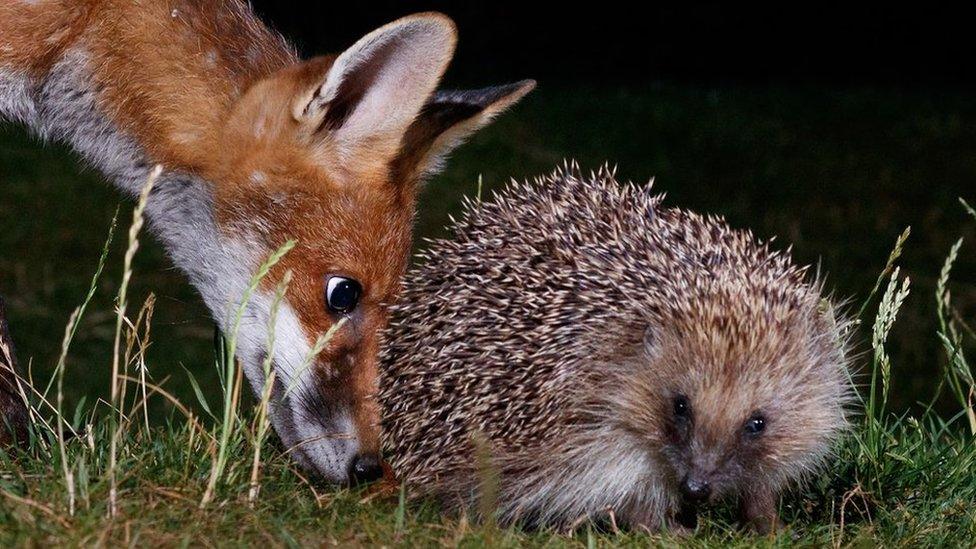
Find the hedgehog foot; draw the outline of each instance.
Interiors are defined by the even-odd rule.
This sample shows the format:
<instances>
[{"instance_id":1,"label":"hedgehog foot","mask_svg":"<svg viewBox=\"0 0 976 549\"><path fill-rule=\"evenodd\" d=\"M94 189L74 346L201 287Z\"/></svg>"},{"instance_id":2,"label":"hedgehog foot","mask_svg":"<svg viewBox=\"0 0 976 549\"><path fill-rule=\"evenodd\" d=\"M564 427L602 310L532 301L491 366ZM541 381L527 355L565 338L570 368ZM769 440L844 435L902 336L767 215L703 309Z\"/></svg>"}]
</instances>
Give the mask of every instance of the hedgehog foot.
<instances>
[{"instance_id":1,"label":"hedgehog foot","mask_svg":"<svg viewBox=\"0 0 976 549\"><path fill-rule=\"evenodd\" d=\"M740 500L740 520L743 526L751 529L760 534L770 534L775 533L779 526L777 507L777 497L774 493L762 490L743 493Z\"/></svg>"}]
</instances>

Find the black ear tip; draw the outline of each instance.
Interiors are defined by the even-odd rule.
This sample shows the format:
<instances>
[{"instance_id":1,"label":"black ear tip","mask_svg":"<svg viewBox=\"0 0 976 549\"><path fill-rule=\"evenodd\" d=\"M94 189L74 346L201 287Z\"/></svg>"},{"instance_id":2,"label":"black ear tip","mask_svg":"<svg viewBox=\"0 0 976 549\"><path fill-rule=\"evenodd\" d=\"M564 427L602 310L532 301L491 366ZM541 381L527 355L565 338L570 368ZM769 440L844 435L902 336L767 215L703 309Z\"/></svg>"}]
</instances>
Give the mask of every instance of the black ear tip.
<instances>
[{"instance_id":1,"label":"black ear tip","mask_svg":"<svg viewBox=\"0 0 976 549\"><path fill-rule=\"evenodd\" d=\"M518 82L513 85L517 86L523 93L528 93L534 90L537 86L537 81L533 79L526 79Z\"/></svg>"},{"instance_id":2,"label":"black ear tip","mask_svg":"<svg viewBox=\"0 0 976 549\"><path fill-rule=\"evenodd\" d=\"M498 86L492 89L495 93L497 100L506 99L508 103L514 103L532 91L537 87L537 81L533 79L526 79L514 83Z\"/></svg>"},{"instance_id":3,"label":"black ear tip","mask_svg":"<svg viewBox=\"0 0 976 549\"><path fill-rule=\"evenodd\" d=\"M453 112L459 109L467 113L459 118L469 117L488 108L505 108L517 102L536 87L537 82L531 79L527 79L512 83L469 90L440 90L435 93L427 104L428 111L433 112L440 110L448 109Z\"/></svg>"},{"instance_id":4,"label":"black ear tip","mask_svg":"<svg viewBox=\"0 0 976 549\"><path fill-rule=\"evenodd\" d=\"M486 89L487 100L483 103L486 107L495 105L503 109L519 101L526 95L535 89L537 85L536 81L532 79L528 79L515 82Z\"/></svg>"}]
</instances>

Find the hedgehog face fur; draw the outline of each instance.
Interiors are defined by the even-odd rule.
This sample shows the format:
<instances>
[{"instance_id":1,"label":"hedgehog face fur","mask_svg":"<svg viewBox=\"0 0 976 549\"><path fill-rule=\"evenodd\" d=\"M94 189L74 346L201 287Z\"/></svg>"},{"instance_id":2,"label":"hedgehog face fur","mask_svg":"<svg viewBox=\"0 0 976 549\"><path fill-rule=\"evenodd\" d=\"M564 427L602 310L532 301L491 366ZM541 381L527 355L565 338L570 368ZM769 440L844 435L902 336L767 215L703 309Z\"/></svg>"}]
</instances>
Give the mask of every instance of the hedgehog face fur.
<instances>
[{"instance_id":1,"label":"hedgehog face fur","mask_svg":"<svg viewBox=\"0 0 976 549\"><path fill-rule=\"evenodd\" d=\"M452 226L456 239L432 241L421 266L410 273L387 335L380 395L388 455L395 470L415 494L438 496L451 508L473 509L486 466L498 476L497 519L560 527L611 513L618 522L651 529L692 525L699 506L727 498L739 498L744 521L761 531L775 527L779 491L821 465L845 423L845 407L850 397L843 325L821 292L789 258L719 220L665 207L647 188L616 184L609 169L585 178L569 166L543 181L511 185L488 203L469 203L464 216Z\"/></svg>"},{"instance_id":2,"label":"hedgehog face fur","mask_svg":"<svg viewBox=\"0 0 976 549\"><path fill-rule=\"evenodd\" d=\"M669 492L678 496L678 520L691 527L698 507L730 496L741 498L743 519L763 530L775 525L775 495L790 481L815 468L829 451L829 444L845 422L842 405L848 397L844 379L817 379L825 372L844 373L836 368L845 361L837 342L829 339L836 331L822 307L810 300L785 301L776 307L758 300L755 310L741 309L733 316L726 316L733 306L712 295L700 295L698 303L705 306L685 318L673 318L670 327L647 326L640 347L610 355L603 367L618 388L615 395L603 395L607 402L600 421L618 425L618 439L651 449L654 474L661 474ZM715 292L714 287L703 290L707 294ZM710 313L721 311L722 318Z\"/></svg>"}]
</instances>

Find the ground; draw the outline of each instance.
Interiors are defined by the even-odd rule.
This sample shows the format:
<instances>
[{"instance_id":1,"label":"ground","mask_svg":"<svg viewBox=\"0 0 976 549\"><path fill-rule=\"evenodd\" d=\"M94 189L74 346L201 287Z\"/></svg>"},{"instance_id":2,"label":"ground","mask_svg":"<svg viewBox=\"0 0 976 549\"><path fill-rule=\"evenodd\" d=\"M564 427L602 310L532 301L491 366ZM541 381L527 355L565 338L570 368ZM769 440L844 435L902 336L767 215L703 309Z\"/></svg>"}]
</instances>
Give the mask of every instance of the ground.
<instances>
[{"instance_id":1,"label":"ground","mask_svg":"<svg viewBox=\"0 0 976 549\"><path fill-rule=\"evenodd\" d=\"M419 201L418 237L443 236L448 214L457 211L461 196L477 194L480 178L486 195L509 179L544 174L565 158L576 158L585 169L609 162L618 166L619 179L654 183L671 205L725 215L735 227L748 227L782 247L792 244L797 261L816 265L836 297L849 301L852 316L868 298L897 238L909 224L913 231L898 262L912 287L888 339L891 390L887 404L859 410L853 434L843 444L830 470L784 498L782 512L792 526L775 538L757 538L732 531L728 512L710 515L690 542L702 545L916 543L970 544L976 535L976 449L959 401L947 389L934 401L937 414L924 411L944 376L946 361L935 297L941 266L957 237L965 237L948 284L961 338L967 336L965 320L976 318L976 257L971 243L976 222L956 200L961 197L976 203L976 107L964 93L811 87L706 87L668 84L627 88L570 87L542 82L539 90L454 155L445 173L432 181ZM210 472L213 424L205 408L219 412L220 382L214 363L215 331L204 307L155 242L143 239L129 293L134 309L152 292L157 298L147 362L150 377L201 418L203 431L187 427L185 415L163 397L150 398L148 431L134 418L119 437L117 517L107 520L108 418L96 399L107 398L116 318L112 305L118 289L132 206L63 149L44 146L9 125L0 131L0 293L9 300L12 326L22 362L45 385L57 363L68 316L85 298L116 208L120 225L103 276L66 358L64 414L78 427L93 416L92 436L67 442L65 462L52 438L35 443L35 452L0 462L0 544L91 542L225 545L265 538L279 544L481 544L557 546L666 544L674 538L614 532L612 527L583 525L574 533L529 533L439 516L436 506L319 487L303 481L271 442L262 445L261 495L251 507L247 500L252 435L246 425L234 431L227 466L212 504L197 510ZM867 308L856 342L862 394L868 395L872 370L886 377L870 332L881 294ZM62 464L67 462L76 500L72 517ZM250 419L253 402L244 403L244 417Z\"/></svg>"}]
</instances>

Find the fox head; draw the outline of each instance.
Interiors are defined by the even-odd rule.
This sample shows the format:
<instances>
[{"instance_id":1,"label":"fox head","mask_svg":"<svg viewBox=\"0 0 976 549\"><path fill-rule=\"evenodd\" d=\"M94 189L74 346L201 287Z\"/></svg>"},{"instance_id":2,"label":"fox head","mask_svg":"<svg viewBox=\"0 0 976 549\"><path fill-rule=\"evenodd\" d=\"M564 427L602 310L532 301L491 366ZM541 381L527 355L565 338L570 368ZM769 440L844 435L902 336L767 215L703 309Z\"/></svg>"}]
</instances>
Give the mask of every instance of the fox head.
<instances>
[{"instance_id":1,"label":"fox head","mask_svg":"<svg viewBox=\"0 0 976 549\"><path fill-rule=\"evenodd\" d=\"M250 272L290 238L298 244L271 272L250 302L238 335L241 360L251 385L259 394L265 381L262 366L268 359L275 376L271 402L272 421L291 457L334 483L369 480L380 474L379 408L376 401L379 336L387 322L388 308L396 299L410 251L415 198L424 177L437 170L444 156L466 136L533 89L532 81L474 91L438 92L434 91L453 54L456 38L454 23L442 14L421 14L400 19L367 35L338 56L316 58L286 68L254 84L239 99L218 137L220 161L207 176L214 184L215 220L226 246L237 247L249 258ZM267 337L274 291L287 271L291 273L291 284L278 311L273 343ZM312 355L316 341L331 330L331 335L318 354Z\"/></svg>"},{"instance_id":2,"label":"fox head","mask_svg":"<svg viewBox=\"0 0 976 549\"><path fill-rule=\"evenodd\" d=\"M450 18L434 13L409 16L371 32L339 55L301 61L284 39L264 26L245 1L124 2L0 2L0 118L23 122L43 138L64 141L132 197L140 192L152 165L163 165L144 210L150 227L197 289L225 333L237 341L237 356L253 389L261 395L266 387L265 364L273 371L270 417L290 456L328 480L339 483L375 476L379 470L379 417L375 399L379 340L409 255L416 194L424 177L436 171L445 155L465 137L531 90L532 81L474 91L439 92L435 90L454 52L457 31ZM290 240L298 243L252 292L251 279L268 257ZM291 273L289 289L276 310L276 287ZM332 337L317 346L324 333Z\"/></svg>"}]
</instances>

